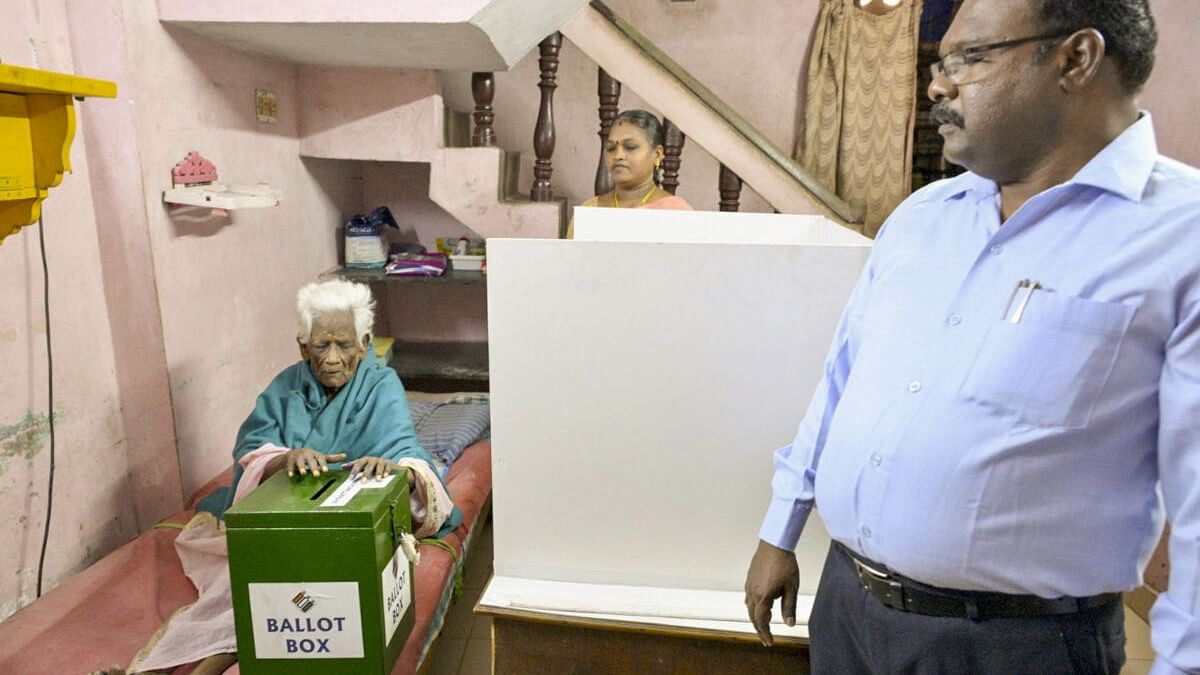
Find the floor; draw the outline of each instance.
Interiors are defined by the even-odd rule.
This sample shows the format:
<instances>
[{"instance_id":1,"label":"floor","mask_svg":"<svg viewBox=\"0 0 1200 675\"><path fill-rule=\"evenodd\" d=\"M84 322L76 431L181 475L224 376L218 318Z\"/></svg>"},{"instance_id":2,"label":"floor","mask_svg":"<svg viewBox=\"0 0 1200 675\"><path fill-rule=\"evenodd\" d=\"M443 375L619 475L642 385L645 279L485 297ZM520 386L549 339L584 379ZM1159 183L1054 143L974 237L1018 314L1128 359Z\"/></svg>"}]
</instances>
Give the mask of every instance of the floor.
<instances>
[{"instance_id":1,"label":"floor","mask_svg":"<svg viewBox=\"0 0 1200 675\"><path fill-rule=\"evenodd\" d=\"M491 675L491 618L475 617L472 610L492 573L492 528L490 520L481 534L476 550L469 556L465 570L463 595L450 611L444 629L428 657L429 665L428 675ZM1150 646L1149 625L1127 609L1126 616L1126 647L1127 663L1120 675L1147 675L1153 662L1153 652Z\"/></svg>"},{"instance_id":2,"label":"floor","mask_svg":"<svg viewBox=\"0 0 1200 675\"><path fill-rule=\"evenodd\" d=\"M491 675L491 617L475 617L472 610L492 574L493 545L491 519L481 533L475 549L468 556L464 573L463 594L448 613L443 630L426 659L430 665L426 675Z\"/></svg>"},{"instance_id":3,"label":"floor","mask_svg":"<svg viewBox=\"0 0 1200 675\"><path fill-rule=\"evenodd\" d=\"M1150 632L1148 624L1126 607L1126 664L1120 675L1147 675L1153 663L1154 654L1150 642Z\"/></svg>"}]
</instances>

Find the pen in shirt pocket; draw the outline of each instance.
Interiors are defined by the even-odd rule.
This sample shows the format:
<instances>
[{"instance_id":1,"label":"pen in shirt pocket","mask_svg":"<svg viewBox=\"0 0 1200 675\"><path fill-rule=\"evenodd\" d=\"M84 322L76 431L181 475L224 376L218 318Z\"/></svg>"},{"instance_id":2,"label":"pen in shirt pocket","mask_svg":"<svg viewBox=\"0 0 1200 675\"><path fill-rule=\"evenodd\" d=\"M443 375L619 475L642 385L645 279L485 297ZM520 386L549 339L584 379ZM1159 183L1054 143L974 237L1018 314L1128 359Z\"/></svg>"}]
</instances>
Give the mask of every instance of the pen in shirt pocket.
<instances>
[{"instance_id":1,"label":"pen in shirt pocket","mask_svg":"<svg viewBox=\"0 0 1200 675\"><path fill-rule=\"evenodd\" d=\"M1017 284L1010 296L1006 305L1002 319L1013 324L1019 324L1028 304L1035 291L1043 288L1040 282L1032 281L1028 279L1021 279ZM1021 296L1015 310L1013 310L1013 304L1018 298L1018 296Z\"/></svg>"}]
</instances>

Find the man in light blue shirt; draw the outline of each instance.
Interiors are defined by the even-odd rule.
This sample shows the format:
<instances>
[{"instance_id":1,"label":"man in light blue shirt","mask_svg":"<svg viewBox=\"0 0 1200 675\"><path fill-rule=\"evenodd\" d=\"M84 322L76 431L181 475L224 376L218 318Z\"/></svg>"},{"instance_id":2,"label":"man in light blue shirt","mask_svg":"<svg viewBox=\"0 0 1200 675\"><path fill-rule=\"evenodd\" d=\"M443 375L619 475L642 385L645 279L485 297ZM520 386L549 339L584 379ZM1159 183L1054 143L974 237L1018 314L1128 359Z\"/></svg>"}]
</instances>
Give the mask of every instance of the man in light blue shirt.
<instances>
[{"instance_id":1,"label":"man in light blue shirt","mask_svg":"<svg viewBox=\"0 0 1200 675\"><path fill-rule=\"evenodd\" d=\"M761 638L769 645L771 606L780 597L785 622L794 623L797 570L793 549L815 502L833 540L809 624L815 673L1117 673L1124 661L1121 592L1135 587L1167 518L1171 523L1171 582L1150 613L1157 675L1200 671L1200 171L1158 155L1150 114L1140 113L1134 98L1152 69L1156 35L1147 0L966 0L944 39L930 90L948 158L971 172L920 190L899 207L885 225L834 336L822 380L793 443L776 451L772 498L746 582L746 605Z\"/></svg>"}]
</instances>

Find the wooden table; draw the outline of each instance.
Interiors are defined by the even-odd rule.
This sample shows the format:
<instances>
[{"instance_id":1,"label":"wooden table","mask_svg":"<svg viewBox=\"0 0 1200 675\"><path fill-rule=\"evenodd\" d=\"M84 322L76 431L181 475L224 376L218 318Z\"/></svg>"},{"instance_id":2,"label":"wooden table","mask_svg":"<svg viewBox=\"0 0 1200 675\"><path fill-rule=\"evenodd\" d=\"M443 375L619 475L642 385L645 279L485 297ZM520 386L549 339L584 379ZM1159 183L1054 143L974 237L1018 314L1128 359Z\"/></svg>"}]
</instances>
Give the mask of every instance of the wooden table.
<instances>
[{"instance_id":1,"label":"wooden table","mask_svg":"<svg viewBox=\"0 0 1200 675\"><path fill-rule=\"evenodd\" d=\"M807 639L777 637L773 648L764 648L755 637L744 633L703 630L566 616L477 605L475 613L492 617L493 674L498 675L528 675L532 673L563 675L745 675L801 675L809 673Z\"/></svg>"}]
</instances>

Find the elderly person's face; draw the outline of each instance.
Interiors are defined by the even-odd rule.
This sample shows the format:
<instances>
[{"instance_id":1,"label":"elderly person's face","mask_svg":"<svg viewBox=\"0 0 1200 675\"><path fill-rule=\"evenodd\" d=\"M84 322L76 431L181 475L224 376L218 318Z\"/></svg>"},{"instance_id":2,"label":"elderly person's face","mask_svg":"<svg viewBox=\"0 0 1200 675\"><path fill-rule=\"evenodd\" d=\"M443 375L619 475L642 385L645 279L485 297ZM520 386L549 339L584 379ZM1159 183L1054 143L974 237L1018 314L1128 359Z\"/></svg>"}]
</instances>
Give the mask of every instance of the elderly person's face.
<instances>
[{"instance_id":1,"label":"elderly person's face","mask_svg":"<svg viewBox=\"0 0 1200 675\"><path fill-rule=\"evenodd\" d=\"M301 356L309 365L314 375L327 390L336 391L350 381L366 352L368 336L356 336L353 312L348 311L318 315L314 317L308 344L300 343Z\"/></svg>"},{"instance_id":2,"label":"elderly person's face","mask_svg":"<svg viewBox=\"0 0 1200 675\"><path fill-rule=\"evenodd\" d=\"M954 77L942 72L932 80L927 94L936 102L932 114L944 139L944 155L950 161L1003 184L1026 177L1047 150L1063 142L1064 97L1058 87L1059 72L1053 58L1040 61L1034 56L1043 43L1055 44L1055 39L1035 40L992 50L968 53L966 65L955 69ZM982 46L1046 34L1046 27L1039 23L1033 0L965 0L941 44L941 56Z\"/></svg>"}]
</instances>

